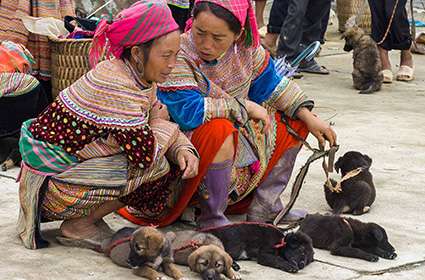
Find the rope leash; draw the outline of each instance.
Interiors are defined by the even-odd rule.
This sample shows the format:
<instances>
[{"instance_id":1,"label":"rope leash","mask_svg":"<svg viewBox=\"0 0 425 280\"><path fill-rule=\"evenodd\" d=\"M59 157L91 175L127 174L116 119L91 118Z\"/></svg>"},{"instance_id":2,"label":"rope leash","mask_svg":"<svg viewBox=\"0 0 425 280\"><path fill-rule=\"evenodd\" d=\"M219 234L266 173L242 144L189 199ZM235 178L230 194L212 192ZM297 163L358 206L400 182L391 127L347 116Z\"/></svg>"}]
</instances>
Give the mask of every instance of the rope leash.
<instances>
[{"instance_id":1,"label":"rope leash","mask_svg":"<svg viewBox=\"0 0 425 280\"><path fill-rule=\"evenodd\" d=\"M396 0L396 2L393 9L392 14L389 21L386 31L383 37L377 44L377 45L381 45L384 42L388 35L391 28L396 11L397 7L399 3L399 0ZM414 0L410 0L412 1Z\"/></svg>"},{"instance_id":2,"label":"rope leash","mask_svg":"<svg viewBox=\"0 0 425 280\"><path fill-rule=\"evenodd\" d=\"M178 248L174 249L174 252L176 252L184 250L190 248L197 249L202 246L202 244L195 240L191 240L188 242L189 243Z\"/></svg>"},{"instance_id":3,"label":"rope leash","mask_svg":"<svg viewBox=\"0 0 425 280\"><path fill-rule=\"evenodd\" d=\"M331 183L330 186L327 184L328 189L332 192L340 193L342 190L341 184L345 181L356 176L365 170L365 168L360 167L346 173L341 179L339 182L337 182L335 186L334 185L333 187Z\"/></svg>"},{"instance_id":4,"label":"rope leash","mask_svg":"<svg viewBox=\"0 0 425 280\"><path fill-rule=\"evenodd\" d=\"M292 187L291 192L290 199L286 206L281 210L273 221L273 225L277 226L284 216L288 213L295 203L298 197L311 163L323 157L322 167L325 173L326 177L326 182L332 187L329 177L329 173L333 173L333 168L335 156L336 151L338 150L339 146L334 146L327 150L321 149L312 148L310 144L303 139L289 124L284 115L282 113L282 120L286 127L289 134L299 141L311 151L314 153L308 158L306 162L302 167L297 175ZM326 162L326 157L328 157L328 162Z\"/></svg>"}]
</instances>

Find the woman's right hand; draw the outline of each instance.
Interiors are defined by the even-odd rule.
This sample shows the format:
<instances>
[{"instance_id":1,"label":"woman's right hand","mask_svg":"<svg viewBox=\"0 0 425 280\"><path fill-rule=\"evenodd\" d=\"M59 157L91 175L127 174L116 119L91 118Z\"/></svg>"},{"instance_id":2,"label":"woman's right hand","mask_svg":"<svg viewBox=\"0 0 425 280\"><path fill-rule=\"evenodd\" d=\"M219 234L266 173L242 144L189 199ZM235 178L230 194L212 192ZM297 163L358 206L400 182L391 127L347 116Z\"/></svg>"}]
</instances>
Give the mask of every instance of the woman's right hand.
<instances>
[{"instance_id":1,"label":"woman's right hand","mask_svg":"<svg viewBox=\"0 0 425 280\"><path fill-rule=\"evenodd\" d=\"M246 100L246 107L249 118L254 120L257 121L261 121L263 124L263 128L262 132L264 133L270 129L271 125L270 116L265 108L258 104L252 101L248 100Z\"/></svg>"}]
</instances>

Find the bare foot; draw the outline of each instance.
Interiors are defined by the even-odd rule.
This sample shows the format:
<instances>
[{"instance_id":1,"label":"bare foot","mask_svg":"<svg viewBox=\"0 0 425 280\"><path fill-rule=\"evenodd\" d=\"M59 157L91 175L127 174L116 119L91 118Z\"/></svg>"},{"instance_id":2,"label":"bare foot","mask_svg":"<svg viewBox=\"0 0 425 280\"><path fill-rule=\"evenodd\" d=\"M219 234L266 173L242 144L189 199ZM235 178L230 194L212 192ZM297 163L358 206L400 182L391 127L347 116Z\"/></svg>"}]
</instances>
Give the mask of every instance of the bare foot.
<instances>
[{"instance_id":1,"label":"bare foot","mask_svg":"<svg viewBox=\"0 0 425 280\"><path fill-rule=\"evenodd\" d=\"M98 227L94 224L92 220L90 220L86 217L82 217L80 218L70 219L62 222L60 229L62 236L74 239L86 239L91 238L99 233Z\"/></svg>"},{"instance_id":2,"label":"bare foot","mask_svg":"<svg viewBox=\"0 0 425 280\"><path fill-rule=\"evenodd\" d=\"M408 66L412 68L413 66L413 57L411 52L409 51L411 50L403 50L401 51L400 60L400 65L404 65Z\"/></svg>"},{"instance_id":3,"label":"bare foot","mask_svg":"<svg viewBox=\"0 0 425 280\"><path fill-rule=\"evenodd\" d=\"M391 63L389 57L388 50L384 49L380 47L378 47L381 60L383 70L387 69L391 70Z\"/></svg>"}]
</instances>

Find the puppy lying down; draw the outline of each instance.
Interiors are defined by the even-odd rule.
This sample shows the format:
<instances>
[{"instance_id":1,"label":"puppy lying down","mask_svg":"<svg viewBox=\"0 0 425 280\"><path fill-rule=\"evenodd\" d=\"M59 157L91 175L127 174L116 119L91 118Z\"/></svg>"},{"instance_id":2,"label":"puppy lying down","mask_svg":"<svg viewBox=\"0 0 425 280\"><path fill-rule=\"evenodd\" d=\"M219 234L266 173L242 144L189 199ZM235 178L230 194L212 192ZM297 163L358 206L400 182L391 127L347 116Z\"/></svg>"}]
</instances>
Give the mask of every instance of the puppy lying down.
<instances>
[{"instance_id":1,"label":"puppy lying down","mask_svg":"<svg viewBox=\"0 0 425 280\"><path fill-rule=\"evenodd\" d=\"M378 261L379 257L387 259L394 259L397 255L394 248L389 242L385 229L374 223L364 223L358 220L334 215L327 215L314 214L312 215L307 215L305 219L301 221L300 230L310 236L313 242L313 247L328 250L334 255L363 259L372 262Z\"/></svg>"},{"instance_id":2,"label":"puppy lying down","mask_svg":"<svg viewBox=\"0 0 425 280\"><path fill-rule=\"evenodd\" d=\"M199 232L191 230L175 231L176 236L171 245L173 253L173 257L176 264L187 265L189 266L191 270L201 275L202 279L209 280L223 279L222 278L223 273L228 279L240 279L239 275L235 273L232 267L233 259L224 249L222 242L215 236L211 234Z\"/></svg>"},{"instance_id":3,"label":"puppy lying down","mask_svg":"<svg viewBox=\"0 0 425 280\"><path fill-rule=\"evenodd\" d=\"M223 244L225 249L234 260L255 259L259 264L294 273L299 271L312 262L314 253L311 239L305 234L299 231L294 233L287 233L281 229L269 224L245 222L241 223L236 223L220 227L210 228L204 229L203 232L211 233L218 237Z\"/></svg>"},{"instance_id":4,"label":"puppy lying down","mask_svg":"<svg viewBox=\"0 0 425 280\"><path fill-rule=\"evenodd\" d=\"M158 271L162 269L165 274L175 279L184 279L181 271L177 268L173 262L171 247L171 243L175 236L172 232L165 234L165 235L153 227L147 227L133 228L125 227L115 233L110 240L105 240L102 246L102 250L106 256L110 257L115 264L122 266L132 268L133 274L153 280L162 279L161 275Z\"/></svg>"}]
</instances>

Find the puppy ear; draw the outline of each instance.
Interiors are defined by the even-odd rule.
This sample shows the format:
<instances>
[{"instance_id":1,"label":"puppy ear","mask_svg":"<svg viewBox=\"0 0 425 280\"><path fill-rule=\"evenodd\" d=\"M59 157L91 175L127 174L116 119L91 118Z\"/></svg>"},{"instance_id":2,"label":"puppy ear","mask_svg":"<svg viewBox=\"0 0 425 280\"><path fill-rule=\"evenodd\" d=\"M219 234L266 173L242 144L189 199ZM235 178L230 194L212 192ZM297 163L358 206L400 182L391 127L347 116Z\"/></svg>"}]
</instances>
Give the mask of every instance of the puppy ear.
<instances>
[{"instance_id":1,"label":"puppy ear","mask_svg":"<svg viewBox=\"0 0 425 280\"><path fill-rule=\"evenodd\" d=\"M232 267L233 263L233 259L232 258L226 251L222 250L221 249L221 253L223 256L224 261L225 265L226 271L229 271Z\"/></svg>"},{"instance_id":2,"label":"puppy ear","mask_svg":"<svg viewBox=\"0 0 425 280\"><path fill-rule=\"evenodd\" d=\"M375 229L372 229L372 236L379 242L383 240L384 236L384 235L381 229L377 228L373 228Z\"/></svg>"},{"instance_id":3,"label":"puppy ear","mask_svg":"<svg viewBox=\"0 0 425 280\"><path fill-rule=\"evenodd\" d=\"M368 155L364 154L363 157L368 163L368 167L371 167L372 163L372 160Z\"/></svg>"},{"instance_id":4,"label":"puppy ear","mask_svg":"<svg viewBox=\"0 0 425 280\"><path fill-rule=\"evenodd\" d=\"M233 265L234 263L232 258L228 253L223 250L222 249L222 254L225 266L225 271L226 276L230 279L234 279L235 278L235 274L233 269Z\"/></svg>"},{"instance_id":5,"label":"puppy ear","mask_svg":"<svg viewBox=\"0 0 425 280\"><path fill-rule=\"evenodd\" d=\"M339 173L339 171L340 171L343 159L343 157L339 157L339 158L334 165L334 167L337 173Z\"/></svg>"},{"instance_id":6,"label":"puppy ear","mask_svg":"<svg viewBox=\"0 0 425 280\"><path fill-rule=\"evenodd\" d=\"M199 254L198 250L194 250L188 257L187 262L189 267L191 271L197 272L196 269L196 263L199 256Z\"/></svg>"}]
</instances>

